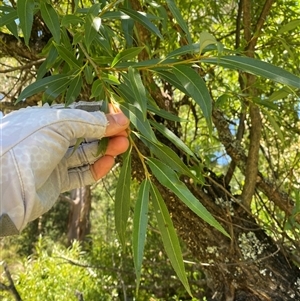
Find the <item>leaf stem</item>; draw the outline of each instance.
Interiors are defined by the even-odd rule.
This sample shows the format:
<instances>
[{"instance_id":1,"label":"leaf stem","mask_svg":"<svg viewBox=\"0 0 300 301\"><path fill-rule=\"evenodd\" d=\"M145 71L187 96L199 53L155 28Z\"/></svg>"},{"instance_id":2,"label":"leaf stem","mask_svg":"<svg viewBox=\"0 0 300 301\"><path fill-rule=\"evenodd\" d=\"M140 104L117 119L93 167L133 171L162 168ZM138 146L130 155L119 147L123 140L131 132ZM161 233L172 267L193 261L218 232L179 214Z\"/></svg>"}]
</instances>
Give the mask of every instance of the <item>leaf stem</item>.
<instances>
[{"instance_id":1,"label":"leaf stem","mask_svg":"<svg viewBox=\"0 0 300 301\"><path fill-rule=\"evenodd\" d=\"M142 164L144 169L146 179L150 180L150 178L151 174L149 172L146 164L145 163L145 159L147 159L147 157L142 154L139 150L137 146L131 136L129 136L129 140L131 144L134 148L135 149Z\"/></svg>"}]
</instances>

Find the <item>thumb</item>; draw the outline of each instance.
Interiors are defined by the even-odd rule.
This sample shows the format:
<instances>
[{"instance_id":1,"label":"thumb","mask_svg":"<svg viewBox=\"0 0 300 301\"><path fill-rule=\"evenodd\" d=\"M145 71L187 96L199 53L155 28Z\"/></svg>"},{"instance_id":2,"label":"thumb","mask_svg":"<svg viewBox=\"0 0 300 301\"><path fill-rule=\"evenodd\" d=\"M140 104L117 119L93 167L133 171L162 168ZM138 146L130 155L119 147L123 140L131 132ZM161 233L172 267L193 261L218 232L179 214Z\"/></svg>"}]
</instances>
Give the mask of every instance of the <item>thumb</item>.
<instances>
[{"instance_id":1,"label":"thumb","mask_svg":"<svg viewBox=\"0 0 300 301\"><path fill-rule=\"evenodd\" d=\"M114 113L106 114L106 117L108 121L108 126L107 124L105 136L108 137L117 135L127 129L129 125L129 119L125 116L123 112L117 112L119 113Z\"/></svg>"}]
</instances>

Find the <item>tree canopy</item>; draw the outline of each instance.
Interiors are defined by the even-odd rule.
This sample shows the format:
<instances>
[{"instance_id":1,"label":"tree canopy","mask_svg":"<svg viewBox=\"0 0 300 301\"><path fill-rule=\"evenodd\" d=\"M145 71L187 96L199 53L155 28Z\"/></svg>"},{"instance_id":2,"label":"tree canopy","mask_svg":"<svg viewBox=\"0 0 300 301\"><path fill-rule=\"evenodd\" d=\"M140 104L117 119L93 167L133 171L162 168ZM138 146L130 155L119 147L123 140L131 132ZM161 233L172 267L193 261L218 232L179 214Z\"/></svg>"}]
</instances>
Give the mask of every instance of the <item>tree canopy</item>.
<instances>
[{"instance_id":1,"label":"tree canopy","mask_svg":"<svg viewBox=\"0 0 300 301\"><path fill-rule=\"evenodd\" d=\"M121 244L126 245L129 217L133 217L132 244L137 287L140 283L148 220L149 210L153 210L167 255L178 277L189 294L192 295L184 264L179 237L184 242L196 261L201 263L206 277L206 296L212 300L294 300L300 297L300 261L299 124L300 9L298 1L280 0L253 1L249 0L231 1L143 1L139 0L109 1L2 1L0 23L2 45L0 49L1 77L0 92L3 96L0 107L4 113L30 105L61 103L68 105L77 100L103 101L102 107L105 112L108 103L121 108L131 121L130 148L124 155L115 194L115 226ZM133 179L141 183L132 202Z\"/></svg>"}]
</instances>

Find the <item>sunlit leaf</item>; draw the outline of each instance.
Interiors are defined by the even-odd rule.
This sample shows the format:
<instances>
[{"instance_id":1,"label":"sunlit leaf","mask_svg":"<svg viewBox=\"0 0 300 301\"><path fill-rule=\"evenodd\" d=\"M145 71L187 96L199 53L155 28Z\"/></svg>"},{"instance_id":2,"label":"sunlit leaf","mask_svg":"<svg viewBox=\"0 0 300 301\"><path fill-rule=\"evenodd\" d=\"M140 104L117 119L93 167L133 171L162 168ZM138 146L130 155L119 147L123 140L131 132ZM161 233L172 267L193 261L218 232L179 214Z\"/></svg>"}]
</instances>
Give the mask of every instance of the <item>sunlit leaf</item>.
<instances>
[{"instance_id":1,"label":"sunlit leaf","mask_svg":"<svg viewBox=\"0 0 300 301\"><path fill-rule=\"evenodd\" d=\"M209 33L207 32L201 32L200 35L200 48L199 52L202 53L203 50L208 46L212 44L217 44L217 41L215 37Z\"/></svg>"},{"instance_id":2,"label":"sunlit leaf","mask_svg":"<svg viewBox=\"0 0 300 301\"><path fill-rule=\"evenodd\" d=\"M24 39L26 46L29 46L29 41L31 33L33 22L33 18L35 5L35 1L33 0L23 0L21 1L17 1L17 8L18 16L20 23L20 27L22 30L24 37Z\"/></svg>"},{"instance_id":3,"label":"sunlit leaf","mask_svg":"<svg viewBox=\"0 0 300 301\"><path fill-rule=\"evenodd\" d=\"M300 28L300 19L296 19L298 20L293 20L288 23L284 25L278 30L277 34L281 34L288 31L292 30L298 27L299 26Z\"/></svg>"},{"instance_id":4,"label":"sunlit leaf","mask_svg":"<svg viewBox=\"0 0 300 301\"><path fill-rule=\"evenodd\" d=\"M126 49L117 54L112 63L111 62L111 67L112 67L119 63L118 62L122 61L126 61L131 59L137 56L144 48L145 47L135 47L127 49Z\"/></svg>"},{"instance_id":5,"label":"sunlit leaf","mask_svg":"<svg viewBox=\"0 0 300 301\"><path fill-rule=\"evenodd\" d=\"M284 142L284 135L281 129L280 128L280 127L273 116L266 110L264 110L264 114L268 117L267 118L269 121L271 125L277 134L282 143L284 144L285 140Z\"/></svg>"},{"instance_id":6,"label":"sunlit leaf","mask_svg":"<svg viewBox=\"0 0 300 301\"><path fill-rule=\"evenodd\" d=\"M189 294L191 295L190 287L187 278L184 265L182 253L178 237L175 230L167 208L161 195L157 188L151 183L151 198L158 224L164 247L170 261L175 272Z\"/></svg>"},{"instance_id":7,"label":"sunlit leaf","mask_svg":"<svg viewBox=\"0 0 300 301\"><path fill-rule=\"evenodd\" d=\"M196 214L206 222L218 230L225 235L229 237L229 235L219 223L190 191L184 183L180 181L175 171L165 164L158 160L153 158L148 158L147 162L151 169L151 170L160 183L169 189L184 203Z\"/></svg>"},{"instance_id":8,"label":"sunlit leaf","mask_svg":"<svg viewBox=\"0 0 300 301\"><path fill-rule=\"evenodd\" d=\"M130 204L130 195L131 173L131 150L129 149L123 156L123 163L122 167L120 171L119 179L117 184L115 196L115 224L117 233L121 243L125 248L125 237L127 221L129 216Z\"/></svg>"},{"instance_id":9,"label":"sunlit leaf","mask_svg":"<svg viewBox=\"0 0 300 301\"><path fill-rule=\"evenodd\" d=\"M210 129L212 128L211 113L212 115L212 103L210 95L208 90L204 82L199 74L194 70L187 66L181 65L172 68L174 73L183 86L186 91L187 91L189 96L191 96L200 107Z\"/></svg>"},{"instance_id":10,"label":"sunlit leaf","mask_svg":"<svg viewBox=\"0 0 300 301\"><path fill-rule=\"evenodd\" d=\"M218 58L207 58L200 60L205 63L209 63L219 65L231 69L236 69L248 72L255 75L267 78L273 81L286 85L292 86L299 89L300 87L300 77L297 76L281 68L265 62L253 58L238 56L222 56Z\"/></svg>"},{"instance_id":11,"label":"sunlit leaf","mask_svg":"<svg viewBox=\"0 0 300 301\"><path fill-rule=\"evenodd\" d=\"M179 9L178 8L173 0L166 0L166 2L172 14L179 25L186 35L186 37L188 41L189 44L192 44L192 41L188 26L187 25L182 16Z\"/></svg>"},{"instance_id":12,"label":"sunlit leaf","mask_svg":"<svg viewBox=\"0 0 300 301\"><path fill-rule=\"evenodd\" d=\"M146 179L141 183L134 211L133 226L133 245L132 243L133 250L133 254L135 270L137 281L137 292L140 282L141 270L144 252L144 248L146 239L146 233L148 221L148 210L149 196L150 182Z\"/></svg>"},{"instance_id":13,"label":"sunlit leaf","mask_svg":"<svg viewBox=\"0 0 300 301\"><path fill-rule=\"evenodd\" d=\"M135 11L131 9L127 8L121 8L120 10L124 13L129 16L135 21L136 21L141 24L150 31L156 35L160 38L163 39L163 38L159 30L147 17L143 15L143 13Z\"/></svg>"},{"instance_id":14,"label":"sunlit leaf","mask_svg":"<svg viewBox=\"0 0 300 301\"><path fill-rule=\"evenodd\" d=\"M60 24L58 15L55 9L49 4L47 2L41 1L41 5L40 7L41 13L43 20L46 24L48 28L52 34L55 42L58 43L60 42Z\"/></svg>"}]
</instances>

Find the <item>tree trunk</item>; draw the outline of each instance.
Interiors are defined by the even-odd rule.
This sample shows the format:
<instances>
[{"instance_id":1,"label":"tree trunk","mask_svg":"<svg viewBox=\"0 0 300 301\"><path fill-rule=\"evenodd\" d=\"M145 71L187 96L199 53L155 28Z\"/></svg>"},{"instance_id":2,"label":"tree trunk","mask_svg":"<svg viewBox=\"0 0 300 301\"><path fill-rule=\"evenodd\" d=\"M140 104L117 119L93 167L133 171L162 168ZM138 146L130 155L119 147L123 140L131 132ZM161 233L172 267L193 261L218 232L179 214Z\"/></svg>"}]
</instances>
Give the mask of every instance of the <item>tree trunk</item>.
<instances>
[{"instance_id":1,"label":"tree trunk","mask_svg":"<svg viewBox=\"0 0 300 301\"><path fill-rule=\"evenodd\" d=\"M87 187L82 187L71 191L71 199L73 200L73 204L71 206L69 215L68 232L67 231L68 244L71 244L73 240L83 241L90 232L90 228L91 226L90 221L91 199L91 193L90 186L85 186Z\"/></svg>"}]
</instances>

